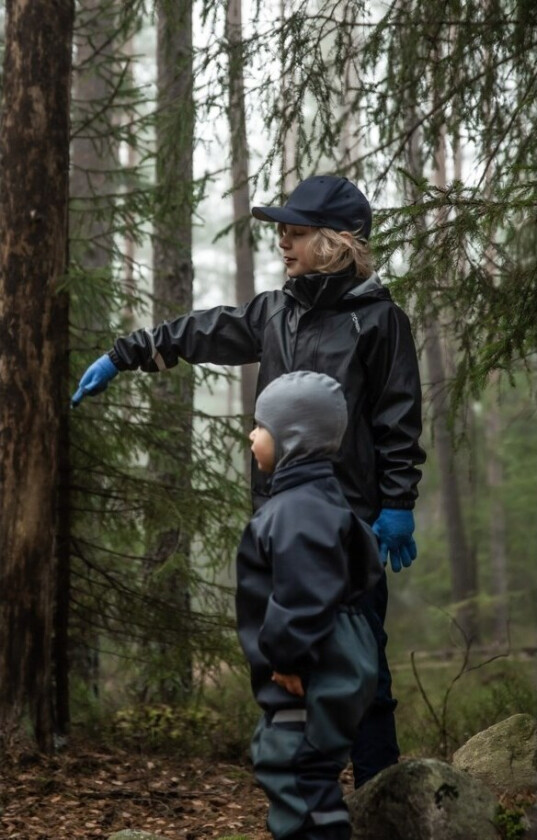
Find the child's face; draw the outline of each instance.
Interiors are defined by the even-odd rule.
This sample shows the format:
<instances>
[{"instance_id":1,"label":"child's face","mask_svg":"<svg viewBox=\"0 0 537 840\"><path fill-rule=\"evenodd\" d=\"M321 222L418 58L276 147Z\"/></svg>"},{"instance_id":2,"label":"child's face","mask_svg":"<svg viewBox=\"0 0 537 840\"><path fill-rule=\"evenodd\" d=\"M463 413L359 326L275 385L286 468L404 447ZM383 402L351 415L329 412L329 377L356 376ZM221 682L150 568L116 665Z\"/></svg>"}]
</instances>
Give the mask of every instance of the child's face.
<instances>
[{"instance_id":1,"label":"child's face","mask_svg":"<svg viewBox=\"0 0 537 840\"><path fill-rule=\"evenodd\" d=\"M309 226L289 225L280 225L279 228L280 235L279 246L282 250L285 265L288 277L293 277L315 272L316 268L308 254L308 244L318 229Z\"/></svg>"},{"instance_id":2,"label":"child's face","mask_svg":"<svg viewBox=\"0 0 537 840\"><path fill-rule=\"evenodd\" d=\"M275 464L275 446L273 437L268 430L257 424L248 437L252 443L251 450L261 471L270 473L274 470Z\"/></svg>"}]
</instances>

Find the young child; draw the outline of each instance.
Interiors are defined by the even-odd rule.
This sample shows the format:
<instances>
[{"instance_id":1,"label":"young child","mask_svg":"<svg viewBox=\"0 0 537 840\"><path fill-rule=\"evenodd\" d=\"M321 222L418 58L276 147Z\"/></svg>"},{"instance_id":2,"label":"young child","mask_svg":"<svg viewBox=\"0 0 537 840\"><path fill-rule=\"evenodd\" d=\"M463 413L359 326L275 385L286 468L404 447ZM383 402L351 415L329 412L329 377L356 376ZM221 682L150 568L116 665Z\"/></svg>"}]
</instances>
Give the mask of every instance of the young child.
<instances>
[{"instance_id":1,"label":"young child","mask_svg":"<svg viewBox=\"0 0 537 840\"><path fill-rule=\"evenodd\" d=\"M377 643L359 606L364 594L382 575L376 540L371 530L354 515L335 477L332 459L339 449L347 424L347 409L340 384L324 374L302 371L283 375L268 385L257 399L251 449L261 471L272 475L269 500L256 512L244 532L237 554L237 619L240 642L250 665L253 692L264 713L251 743L255 774L270 800L268 827L274 837L308 840L348 840L351 834L347 811L338 782L360 720L374 696L377 678Z\"/></svg>"},{"instance_id":2,"label":"young child","mask_svg":"<svg viewBox=\"0 0 537 840\"><path fill-rule=\"evenodd\" d=\"M72 402L76 406L84 396L99 393L119 371L139 369L154 373L175 366L180 358L192 363L207 362L230 365L259 362L258 394L274 379L291 371L312 370L328 374L340 383L347 403L349 423L333 467L353 512L374 526L384 564L388 555L394 572L411 564L416 555L413 512L424 454L418 442L421 429L421 389L415 349L407 317L395 304L374 273L367 243L372 221L370 205L361 191L343 176L312 176L299 184L283 207L255 207L252 212L257 218L279 224L280 244L288 278L283 288L261 293L248 303L191 312L150 329L141 329L116 340L113 349L93 363L83 375ZM368 596L364 611L378 642L380 668L377 698L361 724L352 752L356 786L398 760L391 678L385 653L386 637L383 626L387 605L387 587L385 574ZM255 510L268 499L267 478L253 463L251 488Z\"/></svg>"}]
</instances>

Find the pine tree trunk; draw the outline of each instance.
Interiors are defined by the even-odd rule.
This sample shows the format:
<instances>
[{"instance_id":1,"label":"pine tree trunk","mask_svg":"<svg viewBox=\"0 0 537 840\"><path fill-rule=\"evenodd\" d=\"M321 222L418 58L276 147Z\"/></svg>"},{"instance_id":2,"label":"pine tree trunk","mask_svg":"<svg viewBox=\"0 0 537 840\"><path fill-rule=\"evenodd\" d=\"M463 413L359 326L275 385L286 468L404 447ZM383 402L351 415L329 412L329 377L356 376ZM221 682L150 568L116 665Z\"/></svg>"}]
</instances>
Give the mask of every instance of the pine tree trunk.
<instances>
[{"instance_id":1,"label":"pine tree trunk","mask_svg":"<svg viewBox=\"0 0 537 840\"><path fill-rule=\"evenodd\" d=\"M487 467L487 477L490 494L490 528L489 532L490 556L492 571L492 588L494 599L494 640L498 646L505 646L509 641L508 626L508 594L505 509L501 494L504 478L501 454L502 431L500 411L495 393L495 399L488 409L486 417ZM491 385L493 390L498 388L499 374L495 373L491 378Z\"/></svg>"},{"instance_id":2,"label":"pine tree trunk","mask_svg":"<svg viewBox=\"0 0 537 840\"><path fill-rule=\"evenodd\" d=\"M476 605L477 584L474 564L468 548L462 512L461 498L452 433L450 429L448 397L446 391L447 384L438 325L432 318L426 328L425 351L429 376L430 397L435 448L439 466L441 494L448 546L449 561L451 573L451 598L456 606L457 620L468 644L478 641L478 631Z\"/></svg>"},{"instance_id":3,"label":"pine tree trunk","mask_svg":"<svg viewBox=\"0 0 537 840\"><path fill-rule=\"evenodd\" d=\"M342 75L342 93L338 157L338 170L343 174L349 173L353 165L357 168L356 161L360 159L361 132L365 121L363 111L358 94L359 82L356 64L356 53L360 51L363 39L359 25L359 17L363 12L358 5L348 4L343 7L342 14L342 37L346 38L347 54ZM361 174L360 170L355 175Z\"/></svg>"},{"instance_id":4,"label":"pine tree trunk","mask_svg":"<svg viewBox=\"0 0 537 840\"><path fill-rule=\"evenodd\" d=\"M447 531L451 575L452 599L456 606L458 622L468 644L475 643L478 639L477 588L477 565L468 545L462 507L462 499L452 432L450 428L449 407L446 390L448 381L442 352L441 325L438 317L431 317L426 327L426 343L425 347L430 379L435 435L435 444L441 475L441 486ZM437 142L434 181L439 188L446 188L447 180L444 130L440 132ZM437 220L440 228L445 218L439 212Z\"/></svg>"},{"instance_id":5,"label":"pine tree trunk","mask_svg":"<svg viewBox=\"0 0 537 840\"><path fill-rule=\"evenodd\" d=\"M59 431L59 472L58 495L58 524L56 538L56 570L53 649L55 727L58 736L66 736L70 729L69 656L69 625L71 590L71 509L70 478L71 474L69 418L62 410Z\"/></svg>"},{"instance_id":6,"label":"pine tree trunk","mask_svg":"<svg viewBox=\"0 0 537 840\"><path fill-rule=\"evenodd\" d=\"M117 0L81 0L77 6L76 57L73 75L73 111L74 133L72 148L70 188L70 205L71 257L84 272L87 286L111 274L113 242L111 216L114 186L113 174L117 169L117 144L110 125L110 112L103 106L113 98L113 88L117 81L114 64L115 33L117 26ZM71 582L69 534L64 532L59 540L57 601L54 650L57 702L57 725L63 735L69 728L69 668L71 664L93 694L98 693L99 643L96 630L85 623L83 630L72 643L71 663L69 659L69 593ZM103 327L103 314L97 307L87 306L71 314L78 332L96 352L99 347L98 333ZM65 511L64 523L70 507L69 486L62 483L61 509ZM62 458L68 459L68 440L62 449Z\"/></svg>"},{"instance_id":7,"label":"pine tree trunk","mask_svg":"<svg viewBox=\"0 0 537 840\"><path fill-rule=\"evenodd\" d=\"M434 442L439 465L442 504L446 530L451 578L451 597L456 609L457 620L468 645L478 641L477 599L477 565L467 544L453 439L450 422L450 412L447 388L447 379L444 361L440 323L432 311L425 326L425 354L428 371ZM423 169L419 137L416 132L411 138L408 149L409 170L417 177L422 177ZM438 186L446 183L445 152L443 134L439 139L436 152L435 180ZM409 125L415 124L415 106L411 105L408 112Z\"/></svg>"},{"instance_id":8,"label":"pine tree trunk","mask_svg":"<svg viewBox=\"0 0 537 840\"><path fill-rule=\"evenodd\" d=\"M283 123L281 129L282 140L281 145L282 189L287 197L297 184L299 177L299 171L297 166L298 152L298 127L296 119L294 118L295 110L293 94L294 78L293 80L294 70L285 73L285 50L283 42L280 46L280 53L282 77L280 94L281 102L281 111L283 118ZM280 14L282 25L290 13L290 0L280 0Z\"/></svg>"},{"instance_id":9,"label":"pine tree trunk","mask_svg":"<svg viewBox=\"0 0 537 840\"><path fill-rule=\"evenodd\" d=\"M123 288L127 298L123 310L126 331L135 328L134 298L137 288L135 273L135 264L137 249L135 239L127 229L124 240L124 269ZM132 63L134 56L134 47L133 38L131 35L124 45L124 53L130 63L127 75L127 83L134 88L134 81L132 69ZM132 178L138 164L138 154L134 144L130 143L127 149L127 165L128 179ZM135 110L126 109L125 116L127 121L136 120Z\"/></svg>"},{"instance_id":10,"label":"pine tree trunk","mask_svg":"<svg viewBox=\"0 0 537 840\"><path fill-rule=\"evenodd\" d=\"M74 242L71 248L71 255L89 274L93 271L103 272L110 266L112 259L111 204L114 192L113 173L117 172L118 148L112 131L110 112L104 107L113 97L113 90L117 80L114 65L114 32L117 25L116 0L80 0L77 12L77 47L73 81L75 133L72 144L72 173L70 182L71 204L71 235ZM89 308L85 325L91 334L102 325L100 315Z\"/></svg>"},{"instance_id":11,"label":"pine tree trunk","mask_svg":"<svg viewBox=\"0 0 537 840\"><path fill-rule=\"evenodd\" d=\"M68 302L59 285L66 271L69 151L69 101L73 16L73 0L58 0L52 9L46 0L8 0L3 104L0 224L0 478L0 734L5 742L17 727L23 710L29 710L39 748L50 752L53 742L51 654L54 589L54 550L59 463L59 431L63 405L67 406L68 334Z\"/></svg>"},{"instance_id":12,"label":"pine tree trunk","mask_svg":"<svg viewBox=\"0 0 537 840\"><path fill-rule=\"evenodd\" d=\"M254 298L255 292L253 243L250 224L250 201L248 181L249 158L246 129L245 97L244 92L241 0L227 0L226 33L230 45L229 56L229 105L228 109L231 140L231 154L232 170L235 261L236 265L235 278L236 303L244 303ZM251 429L254 409L258 369L256 364L241 366L241 399L245 433ZM246 471L249 476L251 458L246 448Z\"/></svg>"},{"instance_id":13,"label":"pine tree trunk","mask_svg":"<svg viewBox=\"0 0 537 840\"><path fill-rule=\"evenodd\" d=\"M154 272L154 323L191 310L193 302L192 230L193 178L193 139L194 111L192 87L192 11L190 0L182 0L178 3L163 0L159 3L157 52L158 68L157 175L158 204L154 228L153 258ZM193 370L182 363L172 374L162 373L155 382L155 424L162 425L166 404L178 405L180 412L174 418L176 444L173 462L155 452L151 458L151 470L156 480L180 490L186 499L191 491L190 478L194 390ZM161 698L170 702L184 699L192 690L192 664L188 639L191 631L189 582L190 536L174 521L157 536L153 561L157 567L163 567L172 558L182 558L172 575L166 578L167 598L177 604L176 617L184 637L180 679L173 684L162 681Z\"/></svg>"}]
</instances>

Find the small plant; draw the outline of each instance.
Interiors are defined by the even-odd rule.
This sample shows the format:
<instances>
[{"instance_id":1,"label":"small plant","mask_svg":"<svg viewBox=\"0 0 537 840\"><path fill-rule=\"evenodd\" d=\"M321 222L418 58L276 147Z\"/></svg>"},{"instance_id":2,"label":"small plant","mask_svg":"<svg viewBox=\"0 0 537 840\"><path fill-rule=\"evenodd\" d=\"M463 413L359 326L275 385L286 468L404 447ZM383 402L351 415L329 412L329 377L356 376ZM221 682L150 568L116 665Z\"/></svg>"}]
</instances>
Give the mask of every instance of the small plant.
<instances>
[{"instance_id":1,"label":"small plant","mask_svg":"<svg viewBox=\"0 0 537 840\"><path fill-rule=\"evenodd\" d=\"M524 812L518 808L509 808L499 805L497 813L494 821L497 828L500 833L501 840L518 840L524 837L525 832L524 819Z\"/></svg>"},{"instance_id":2,"label":"small plant","mask_svg":"<svg viewBox=\"0 0 537 840\"><path fill-rule=\"evenodd\" d=\"M177 708L167 704L149 704L140 706L124 708L116 713L113 720L113 728L116 736L128 743L142 743L147 746L158 749L172 743L175 751L179 750L184 755L198 755L206 753L210 747L214 725L214 716L211 711L203 707L195 705Z\"/></svg>"},{"instance_id":3,"label":"small plant","mask_svg":"<svg viewBox=\"0 0 537 840\"><path fill-rule=\"evenodd\" d=\"M451 617L451 623L461 636L463 643L459 651L460 661L454 658L451 676L447 673L447 681L443 689L436 669L429 669L429 676L434 673L434 681L429 679L427 688L422 677L422 671L428 668L423 662L419 669L414 651L410 654L410 662L415 685L409 689L413 701L408 707L415 710L418 696L424 702L425 716L416 715L413 710L410 720L403 720L402 746L407 750L419 750L421 754L434 755L448 761L451 754L472 736L512 714L523 713L533 714L537 697L532 683L522 671L520 663L509 661L510 651L495 653L487 658L472 662L472 643L467 639L458 622ZM405 700L401 705L404 709Z\"/></svg>"}]
</instances>

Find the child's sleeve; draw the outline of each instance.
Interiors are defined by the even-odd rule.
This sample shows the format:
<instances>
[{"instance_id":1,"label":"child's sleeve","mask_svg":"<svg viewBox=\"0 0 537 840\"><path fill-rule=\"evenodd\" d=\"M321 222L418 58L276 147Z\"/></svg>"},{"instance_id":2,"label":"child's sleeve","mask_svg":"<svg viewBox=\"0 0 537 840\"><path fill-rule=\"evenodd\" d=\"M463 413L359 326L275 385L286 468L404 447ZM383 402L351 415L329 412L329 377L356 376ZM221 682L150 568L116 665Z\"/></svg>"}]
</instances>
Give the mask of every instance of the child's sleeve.
<instances>
[{"instance_id":1,"label":"child's sleeve","mask_svg":"<svg viewBox=\"0 0 537 840\"><path fill-rule=\"evenodd\" d=\"M166 321L153 328L137 330L127 336L117 339L109 356L119 370L133 370L139 368L145 371L154 372L174 367L180 358L192 363L206 363L238 365L256 362L260 359L263 333L270 293L261 293L248 303L237 307L221 306L206 310L193 311L170 322Z\"/></svg>"},{"instance_id":2,"label":"child's sleeve","mask_svg":"<svg viewBox=\"0 0 537 840\"><path fill-rule=\"evenodd\" d=\"M337 607L341 604L348 586L348 571L344 539L348 533L350 512L332 508L323 502L304 519L294 505L281 509L271 529L268 548L273 570L273 588L259 636L259 646L274 670L284 674L289 673L304 674L318 663L320 642L332 631Z\"/></svg>"}]
</instances>

